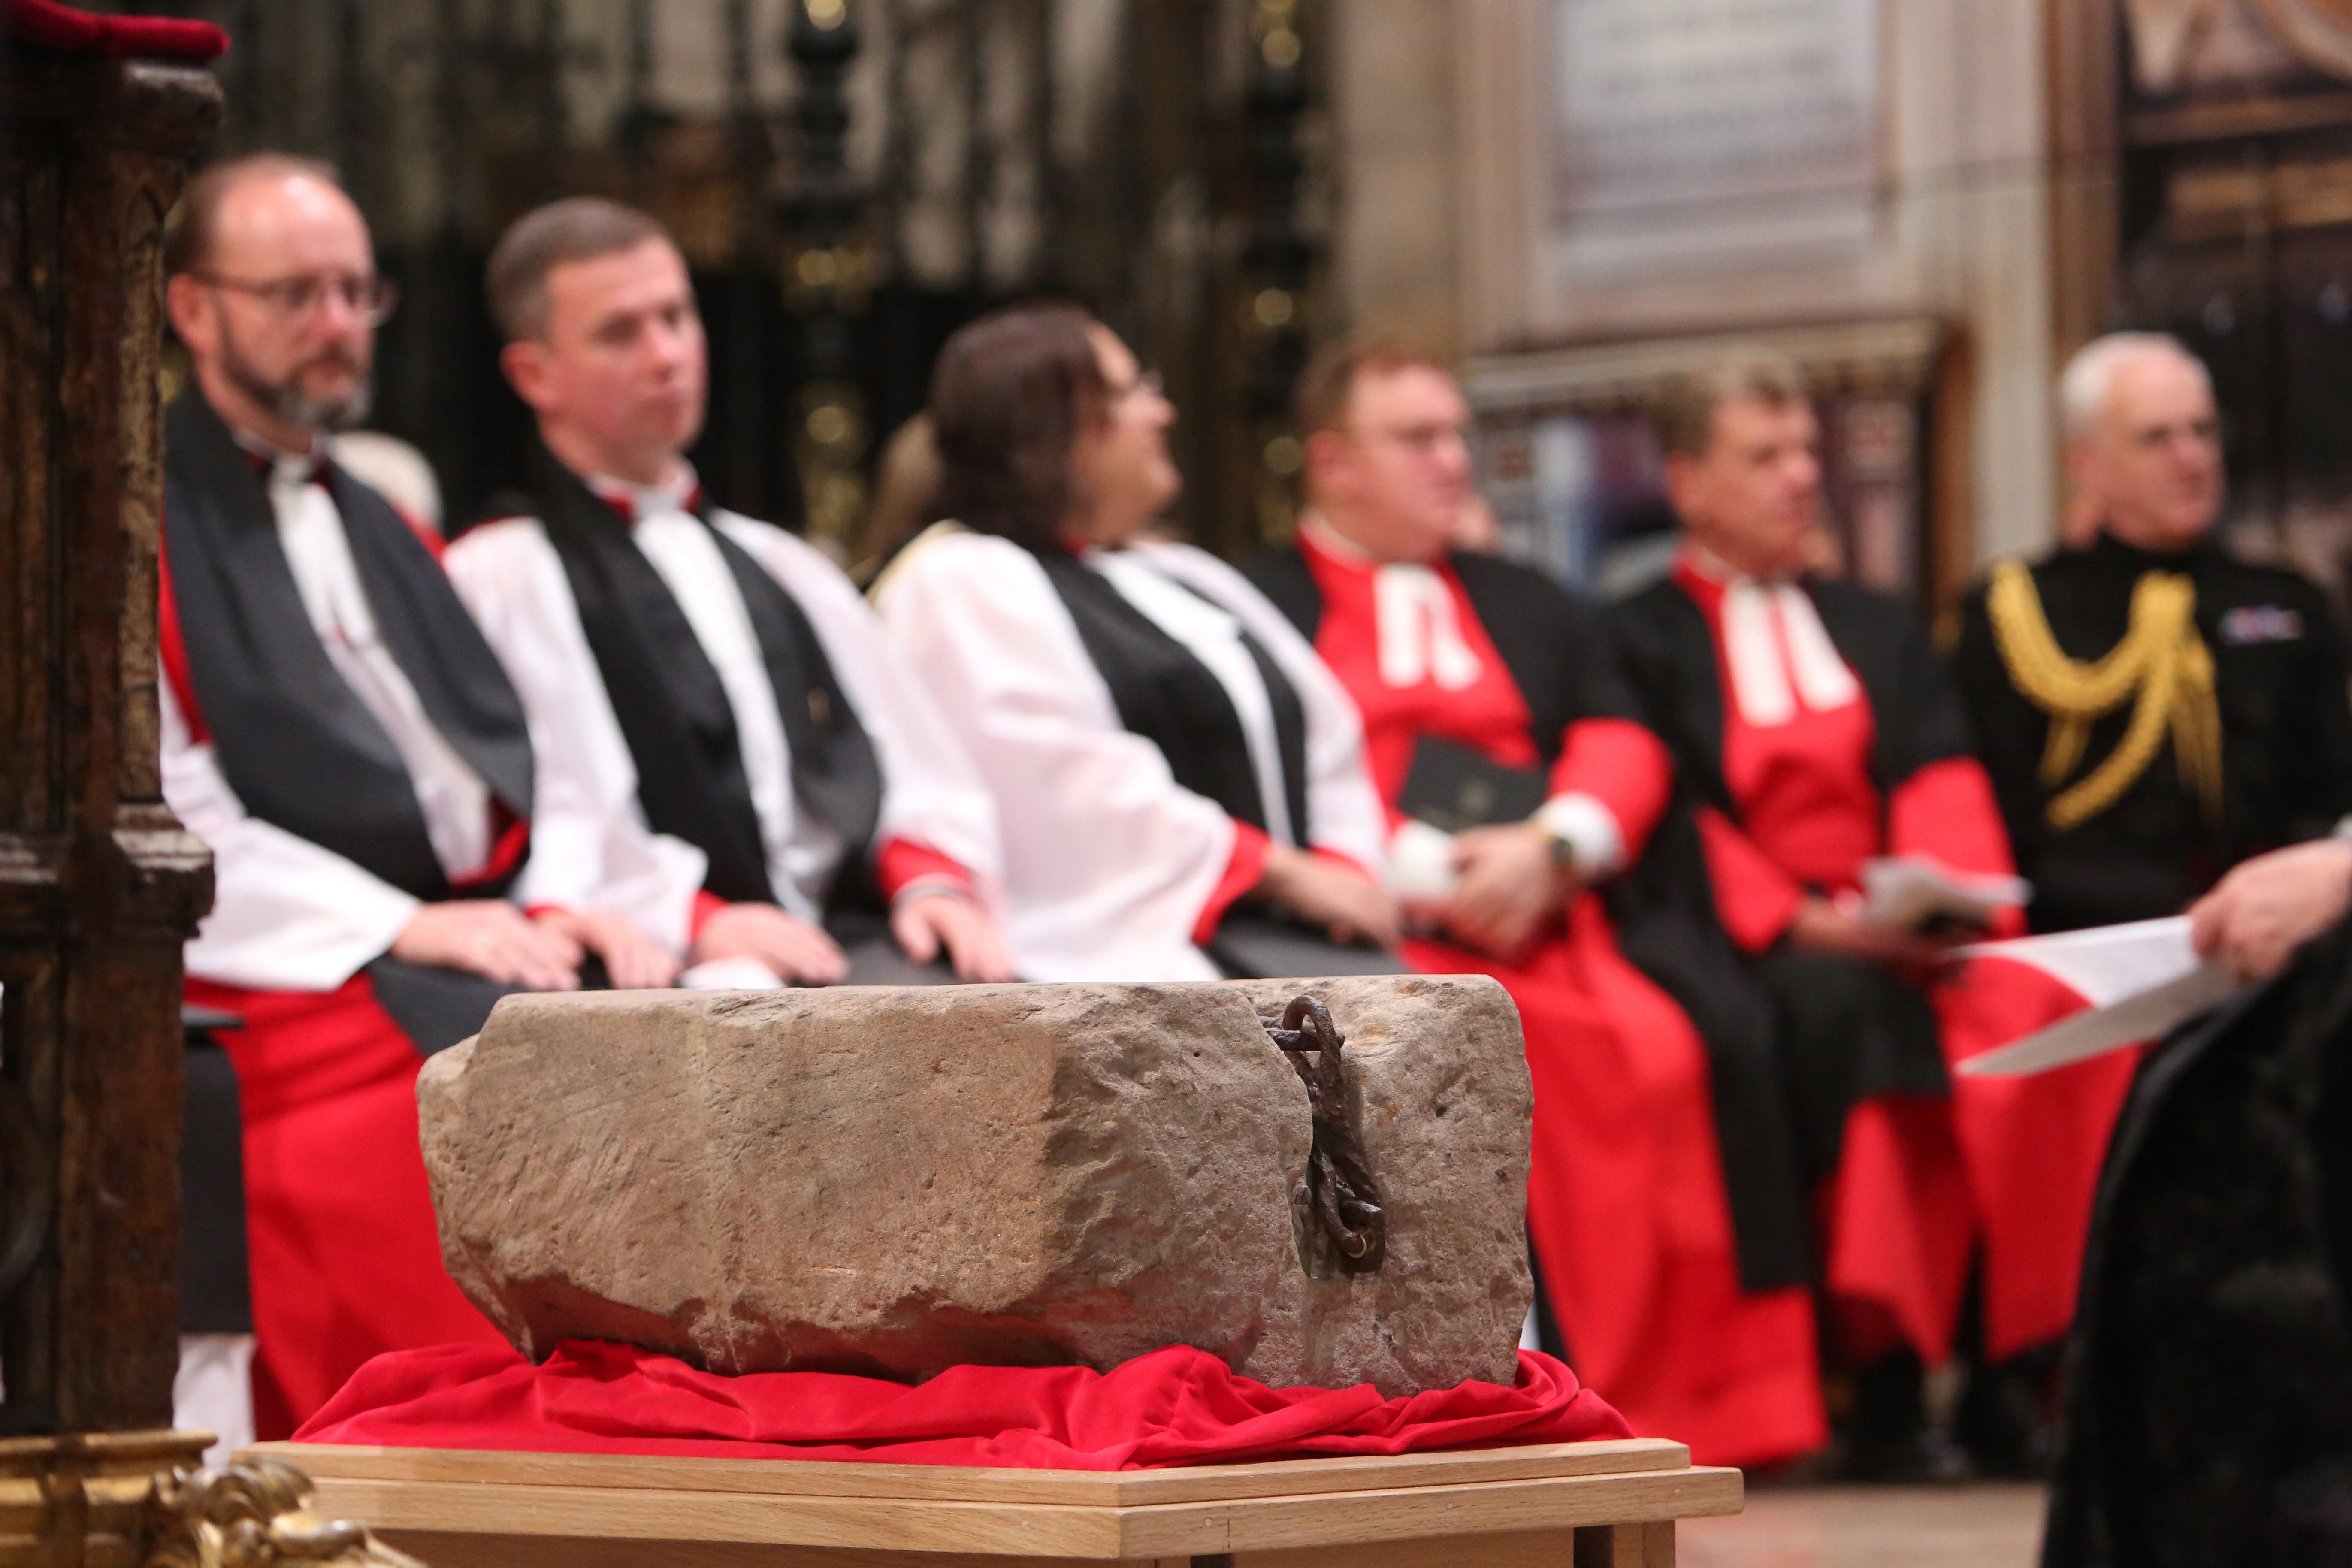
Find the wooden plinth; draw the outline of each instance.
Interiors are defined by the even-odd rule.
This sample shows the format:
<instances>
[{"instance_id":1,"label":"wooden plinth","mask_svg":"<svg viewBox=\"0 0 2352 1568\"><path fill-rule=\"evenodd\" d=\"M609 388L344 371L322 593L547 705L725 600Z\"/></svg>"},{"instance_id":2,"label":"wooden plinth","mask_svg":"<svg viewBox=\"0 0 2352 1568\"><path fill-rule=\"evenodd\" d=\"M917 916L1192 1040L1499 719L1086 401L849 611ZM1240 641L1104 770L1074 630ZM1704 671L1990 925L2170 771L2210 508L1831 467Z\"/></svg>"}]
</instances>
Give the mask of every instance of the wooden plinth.
<instances>
[{"instance_id":1,"label":"wooden plinth","mask_svg":"<svg viewBox=\"0 0 2352 1568\"><path fill-rule=\"evenodd\" d=\"M70 1563L86 1568L136 1568L145 1561L152 1528L151 1504L157 1475L195 1466L214 1438L204 1432L150 1431L0 1439L0 1568Z\"/></svg>"},{"instance_id":2,"label":"wooden plinth","mask_svg":"<svg viewBox=\"0 0 2352 1568\"><path fill-rule=\"evenodd\" d=\"M1738 1511L1744 1486L1738 1470L1692 1467L1681 1444L1639 1439L1391 1458L1314 1459L1119 1473L739 1459L472 1452L264 1443L244 1452L300 1465L318 1483L317 1511L362 1521L390 1543L439 1568L1064 1568L1113 1561L1213 1568L1671 1568L1676 1520Z\"/></svg>"}]
</instances>

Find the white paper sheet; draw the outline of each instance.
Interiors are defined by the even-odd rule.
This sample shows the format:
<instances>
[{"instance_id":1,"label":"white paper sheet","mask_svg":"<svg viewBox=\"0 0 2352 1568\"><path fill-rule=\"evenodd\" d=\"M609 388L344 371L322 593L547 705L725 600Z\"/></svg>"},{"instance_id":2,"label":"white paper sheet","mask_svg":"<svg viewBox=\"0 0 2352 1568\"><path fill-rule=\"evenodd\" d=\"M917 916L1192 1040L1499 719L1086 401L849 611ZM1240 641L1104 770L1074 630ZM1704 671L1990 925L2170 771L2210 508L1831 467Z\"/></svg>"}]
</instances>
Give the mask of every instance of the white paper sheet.
<instances>
[{"instance_id":1,"label":"white paper sheet","mask_svg":"<svg viewBox=\"0 0 2352 1568\"><path fill-rule=\"evenodd\" d=\"M1954 958L1998 957L2027 964L2053 977L2080 994L2093 1007L2100 1007L2184 976L2199 966L2186 915L2169 918L1975 944L1956 950Z\"/></svg>"},{"instance_id":2,"label":"white paper sheet","mask_svg":"<svg viewBox=\"0 0 2352 1568\"><path fill-rule=\"evenodd\" d=\"M1874 858L1865 862L1860 874L1864 897L1860 917L1867 923L1885 929L1912 931L1940 916L1983 925L2000 910L2022 906L2031 895L2031 884L2013 876L1978 876L1954 872L1929 860L1915 858Z\"/></svg>"},{"instance_id":3,"label":"white paper sheet","mask_svg":"<svg viewBox=\"0 0 2352 1568\"><path fill-rule=\"evenodd\" d=\"M677 984L680 988L719 990L764 990L783 988L784 982L763 963L747 955L707 961L687 968L678 977Z\"/></svg>"},{"instance_id":4,"label":"white paper sheet","mask_svg":"<svg viewBox=\"0 0 2352 1568\"><path fill-rule=\"evenodd\" d=\"M2188 1018L2228 998L2241 987L2222 966L2200 961L2191 945L2188 918L2174 918L1970 946L1958 951L1957 958L1999 957L2033 966L2084 997L2091 1008L1959 1065L1963 1076L2013 1076L2043 1071L2160 1037Z\"/></svg>"}]
</instances>

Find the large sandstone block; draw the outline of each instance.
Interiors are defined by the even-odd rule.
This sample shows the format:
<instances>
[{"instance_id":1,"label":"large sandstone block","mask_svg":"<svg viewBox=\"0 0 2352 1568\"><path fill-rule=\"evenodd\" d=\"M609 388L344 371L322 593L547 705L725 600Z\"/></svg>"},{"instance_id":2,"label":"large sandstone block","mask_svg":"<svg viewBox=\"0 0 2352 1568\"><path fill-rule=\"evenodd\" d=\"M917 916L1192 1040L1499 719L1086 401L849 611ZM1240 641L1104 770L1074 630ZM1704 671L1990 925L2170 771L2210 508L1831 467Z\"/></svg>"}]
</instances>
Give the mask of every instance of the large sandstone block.
<instances>
[{"instance_id":1,"label":"large sandstone block","mask_svg":"<svg viewBox=\"0 0 2352 1568\"><path fill-rule=\"evenodd\" d=\"M920 1379L958 1363L1110 1365L1170 1343L1193 1343L1271 1384L1375 1383L1389 1395L1480 1378L1508 1382L1529 1291L1523 1232L1530 1099L1516 1012L1500 986L1482 978L1395 977L1237 984L1094 984L548 994L506 998L478 1037L428 1061L419 1084L423 1137L448 1268L461 1287L525 1354L542 1357L561 1336L622 1339L727 1372L821 1368ZM1346 1099L1387 1217L1378 1270L1350 1274L1308 1210L1305 1179L1312 1141L1307 1089L1259 1020L1304 991L1323 998L1345 1036Z\"/></svg>"}]
</instances>

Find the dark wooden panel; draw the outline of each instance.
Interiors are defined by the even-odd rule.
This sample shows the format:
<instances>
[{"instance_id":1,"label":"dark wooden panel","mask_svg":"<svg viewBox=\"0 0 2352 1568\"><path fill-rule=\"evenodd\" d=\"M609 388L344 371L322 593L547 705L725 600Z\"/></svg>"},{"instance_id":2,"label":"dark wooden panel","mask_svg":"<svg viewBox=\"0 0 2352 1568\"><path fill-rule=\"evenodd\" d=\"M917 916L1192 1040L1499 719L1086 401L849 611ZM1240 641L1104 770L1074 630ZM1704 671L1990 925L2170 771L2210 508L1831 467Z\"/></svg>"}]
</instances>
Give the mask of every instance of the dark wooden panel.
<instances>
[{"instance_id":1,"label":"dark wooden panel","mask_svg":"<svg viewBox=\"0 0 2352 1568\"><path fill-rule=\"evenodd\" d=\"M157 769L155 591L162 465L157 369L162 332L161 237L190 152L217 120L220 96L209 71L162 62L45 55L13 48L0 54L0 127L6 183L0 192L0 1348L7 1384L0 1431L38 1434L168 1426L175 1357L180 946L211 897L207 858L162 805ZM11 1267L10 1251L38 1239L25 1272Z\"/></svg>"}]
</instances>

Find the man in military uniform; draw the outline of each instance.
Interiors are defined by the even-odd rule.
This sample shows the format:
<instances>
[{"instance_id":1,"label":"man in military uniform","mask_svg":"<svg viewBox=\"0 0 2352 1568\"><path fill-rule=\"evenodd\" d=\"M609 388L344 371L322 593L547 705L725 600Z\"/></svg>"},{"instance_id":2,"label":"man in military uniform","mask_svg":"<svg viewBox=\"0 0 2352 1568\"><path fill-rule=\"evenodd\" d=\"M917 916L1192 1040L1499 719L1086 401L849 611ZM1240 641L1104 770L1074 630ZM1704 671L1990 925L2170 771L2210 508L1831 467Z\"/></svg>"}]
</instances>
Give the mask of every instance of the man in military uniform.
<instances>
[{"instance_id":1,"label":"man in military uniform","mask_svg":"<svg viewBox=\"0 0 2352 1568\"><path fill-rule=\"evenodd\" d=\"M2061 382L2075 512L2096 532L2031 566L2003 562L1965 604L1958 669L1981 754L1992 775L2020 870L2038 889L2028 913L2036 931L2057 931L2177 914L2249 855L2326 834L2352 806L2352 723L2339 646L2322 592L2294 572L2236 562L2211 537L2225 482L2214 400L2207 369L2170 337L2122 332L2096 341L2076 355Z\"/></svg>"}]
</instances>

